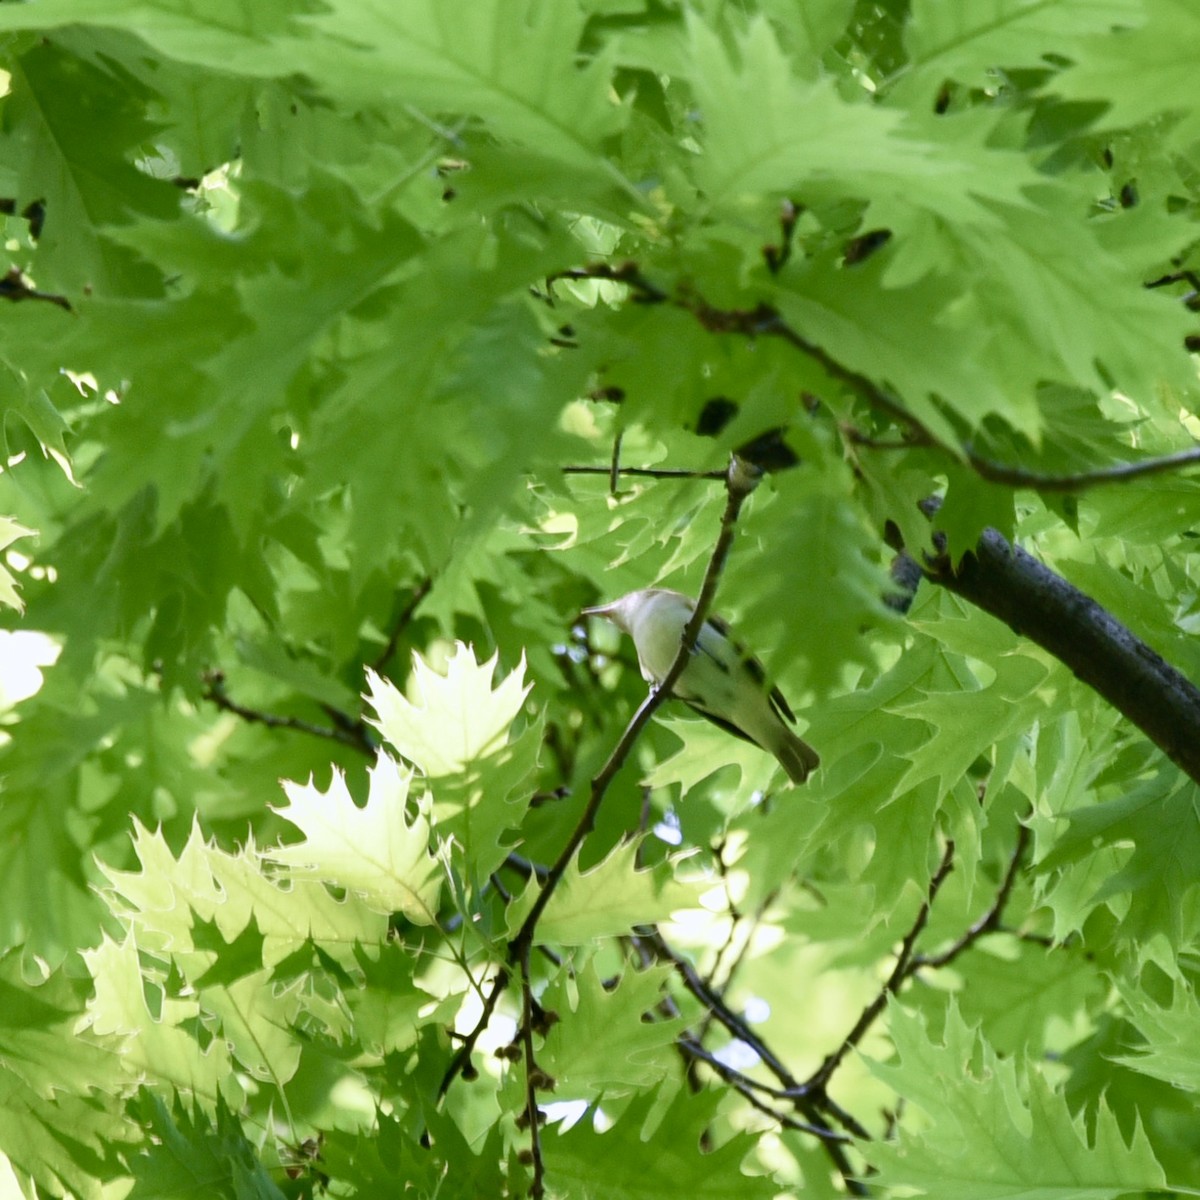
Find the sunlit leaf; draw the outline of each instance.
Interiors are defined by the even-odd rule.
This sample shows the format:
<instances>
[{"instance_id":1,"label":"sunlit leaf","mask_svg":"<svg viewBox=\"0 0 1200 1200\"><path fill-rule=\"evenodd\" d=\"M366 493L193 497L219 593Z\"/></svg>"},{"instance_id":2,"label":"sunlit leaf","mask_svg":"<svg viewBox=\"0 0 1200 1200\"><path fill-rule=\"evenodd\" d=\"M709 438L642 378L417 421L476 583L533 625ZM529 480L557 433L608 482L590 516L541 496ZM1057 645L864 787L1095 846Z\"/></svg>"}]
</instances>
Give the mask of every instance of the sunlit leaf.
<instances>
[{"instance_id":1,"label":"sunlit leaf","mask_svg":"<svg viewBox=\"0 0 1200 1200\"><path fill-rule=\"evenodd\" d=\"M322 793L312 784L284 783L288 803L276 810L303 833L303 841L274 847L268 852L271 859L286 866L290 875L298 879L314 879L361 897L368 906L382 912L400 911L417 924L434 924L442 880L442 867L430 849L429 821L419 814L410 820L406 807L411 774L382 753L371 771L369 796L362 809L356 806L341 775L336 773L327 792Z\"/></svg>"}]
</instances>

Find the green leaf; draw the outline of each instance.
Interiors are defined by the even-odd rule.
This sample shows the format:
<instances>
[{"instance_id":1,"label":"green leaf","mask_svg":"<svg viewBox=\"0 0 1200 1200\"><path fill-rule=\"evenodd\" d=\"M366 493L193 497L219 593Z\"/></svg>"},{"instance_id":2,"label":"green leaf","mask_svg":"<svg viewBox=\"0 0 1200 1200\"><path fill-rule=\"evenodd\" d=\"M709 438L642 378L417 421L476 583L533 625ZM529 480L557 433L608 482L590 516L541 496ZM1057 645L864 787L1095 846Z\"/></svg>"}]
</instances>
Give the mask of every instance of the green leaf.
<instances>
[{"instance_id":1,"label":"green leaf","mask_svg":"<svg viewBox=\"0 0 1200 1200\"><path fill-rule=\"evenodd\" d=\"M1039 872L1061 874L1063 879L1054 881L1054 889L1070 884L1073 876L1083 874L1087 906L1116 903L1121 914L1121 924L1145 955L1155 954L1154 939L1161 934L1173 947L1195 935L1191 898L1200 882L1193 867L1200 852L1200 794L1195 783L1182 777L1172 768L1161 768L1155 775L1117 797L1068 812L1069 827L1037 864ZM1103 862L1103 873L1093 874L1096 853L1110 849L1115 852L1115 860Z\"/></svg>"},{"instance_id":2,"label":"green leaf","mask_svg":"<svg viewBox=\"0 0 1200 1200\"><path fill-rule=\"evenodd\" d=\"M1102 1103L1092 1138L1071 1115L1064 1099L1034 1072L1023 1087L1014 1062L1001 1058L964 1023L953 1005L948 1010L943 1044L929 1043L923 1023L893 1003L889 1020L899 1056L898 1065L872 1064L872 1070L931 1119L925 1129L904 1130L896 1144L882 1147L875 1154L885 1185L929 1196L957 1196L967 1200L997 1200L1001 1197L1054 1200L1103 1200L1165 1186L1165 1177L1140 1126L1127 1144L1109 1110Z\"/></svg>"},{"instance_id":3,"label":"green leaf","mask_svg":"<svg viewBox=\"0 0 1200 1200\"><path fill-rule=\"evenodd\" d=\"M1194 48L1200 39L1200 13L1185 0L1144 0L1133 12L1122 12L1114 30L1099 32L1084 40L1077 62L1067 67L1053 83L1054 90L1070 98L1107 100L1109 107L1101 123L1108 128L1139 123L1163 113L1182 117L1170 130L1171 140L1178 139L1181 150L1200 135L1200 118L1196 111L1192 72ZM1147 70L1154 71L1155 87L1148 90L1144 85Z\"/></svg>"},{"instance_id":4,"label":"green leaf","mask_svg":"<svg viewBox=\"0 0 1200 1200\"><path fill-rule=\"evenodd\" d=\"M442 864L430 850L430 827L427 817L418 814L410 823L405 817L411 773L381 753L370 773L370 786L366 805L357 808L340 771L334 774L329 790L323 793L312 784L283 783L289 802L275 810L304 834L302 842L273 847L265 853L271 861L282 864L292 879L314 879L358 895L369 908L382 913L399 912L418 925L434 925L443 876Z\"/></svg>"},{"instance_id":5,"label":"green leaf","mask_svg":"<svg viewBox=\"0 0 1200 1200\"><path fill-rule=\"evenodd\" d=\"M96 1104L98 1092L122 1099L130 1089L118 1060L119 1041L82 1034L77 1030L84 1011L84 989L61 970L35 982L23 977L21 951L12 951L0 958L0 1002L4 1016L0 1026L0 1058L5 1063L4 1082L0 1090L0 1157L6 1158L11 1170L50 1191L65 1189L90 1199L101 1195L101 1180L120 1172L114 1156L135 1136L116 1105Z\"/></svg>"},{"instance_id":6,"label":"green leaf","mask_svg":"<svg viewBox=\"0 0 1200 1200\"><path fill-rule=\"evenodd\" d=\"M1181 980L1176 982L1170 1005L1158 1005L1145 994L1131 987L1122 988L1122 993L1130 1012L1130 1018L1146 1041L1136 1052L1119 1056L1116 1060L1141 1073L1167 1082L1176 1088L1189 1092L1200 1091L1200 1042L1196 1039L1200 1026L1200 1003L1193 989Z\"/></svg>"},{"instance_id":7,"label":"green leaf","mask_svg":"<svg viewBox=\"0 0 1200 1200\"><path fill-rule=\"evenodd\" d=\"M138 948L132 934L119 942L105 938L98 947L83 954L93 980L94 994L87 1007L87 1025L96 1037L117 1039L121 1045L120 1064L131 1084L149 1078L193 1100L207 1111L214 1111L224 1087L230 1086L235 1066L225 1041L215 1038L202 1053L190 1028L200 1015L200 1005L194 997L168 996L158 986L158 1013L152 1013L148 1005Z\"/></svg>"},{"instance_id":8,"label":"green leaf","mask_svg":"<svg viewBox=\"0 0 1200 1200\"><path fill-rule=\"evenodd\" d=\"M663 1085L658 1094L635 1099L612 1129L599 1133L588 1118L580 1121L561 1136L546 1135L543 1145L549 1186L570 1195L586 1195L595 1200L627 1200L635 1196L666 1196L674 1192L708 1200L747 1200L777 1196L777 1186L765 1175L744 1173L743 1165L752 1145L747 1134L737 1134L709 1152L701 1152L701 1142L707 1142L719 1099L713 1092L691 1097L684 1089L671 1094L670 1085Z\"/></svg>"},{"instance_id":9,"label":"green leaf","mask_svg":"<svg viewBox=\"0 0 1200 1200\"><path fill-rule=\"evenodd\" d=\"M822 464L827 469L799 470L783 475L742 520L746 547L732 556L717 607L788 695L795 699L803 686L827 693L848 665L868 659L872 653L864 631L892 619L882 600L891 586L879 562L879 535L867 527L861 512L847 494L848 481L839 464Z\"/></svg>"},{"instance_id":10,"label":"green leaf","mask_svg":"<svg viewBox=\"0 0 1200 1200\"><path fill-rule=\"evenodd\" d=\"M897 786L907 788L936 777L942 795L964 777L972 764L1002 738L1028 729L1045 707L1039 691L1050 673L1045 663L1021 653L993 659L994 678L988 687L974 688L964 680L959 689L934 692L921 689L898 705L895 712L928 721L931 736L915 754L909 754L912 764Z\"/></svg>"},{"instance_id":11,"label":"green leaf","mask_svg":"<svg viewBox=\"0 0 1200 1200\"><path fill-rule=\"evenodd\" d=\"M1103 999L1106 984L1099 972L1083 955L1053 950L1007 937L994 937L979 945L969 965L962 967L971 983L955 996L965 1022L978 1026L981 1035L999 1054L1037 1056L1045 1051L1058 1035L1058 1022L1069 1023L1081 1012L1086 1012ZM932 1002L940 1009L944 1001L939 993Z\"/></svg>"},{"instance_id":12,"label":"green leaf","mask_svg":"<svg viewBox=\"0 0 1200 1200\"><path fill-rule=\"evenodd\" d=\"M471 648L458 642L447 662L444 675L433 669L418 655L414 655L410 686L415 700L406 699L394 686L371 671L367 673L369 700L378 717L373 722L392 746L430 778L452 774L503 745L514 719L521 712L532 685L524 684L524 661L492 689L498 654L485 663L478 663Z\"/></svg>"},{"instance_id":13,"label":"green leaf","mask_svg":"<svg viewBox=\"0 0 1200 1200\"><path fill-rule=\"evenodd\" d=\"M242 957L245 947L262 935L262 964L273 965L311 940L338 953L357 942L380 944L386 937L387 920L353 895L335 898L322 882L302 877L299 871L283 886L265 874L261 859L274 857L271 851L258 852L252 843L236 853L227 853L206 841L197 823L178 857L171 851L161 831L152 834L138 823L134 833L134 847L141 869L127 872L105 865L102 870L110 884L103 897L114 914L128 927L136 930L140 943L159 953L168 949L202 951L196 975L211 966L221 949L214 945L208 926L215 925L225 944L235 944L234 958ZM336 779L331 792L338 795ZM212 978L222 978L220 969Z\"/></svg>"},{"instance_id":14,"label":"green leaf","mask_svg":"<svg viewBox=\"0 0 1200 1200\"><path fill-rule=\"evenodd\" d=\"M289 0L261 0L251 8L222 12L198 11L184 0L145 0L132 8L123 0L53 0L33 7L19 5L5 10L0 19L0 27L6 30L55 29L65 25L89 24L133 33L167 55L225 70L271 73L285 69L286 55L277 49L276 38L295 21L297 6Z\"/></svg>"},{"instance_id":15,"label":"green leaf","mask_svg":"<svg viewBox=\"0 0 1200 1200\"><path fill-rule=\"evenodd\" d=\"M131 1200L143 1200L172 1195L197 1194L240 1200L283 1200L284 1193L275 1185L257 1156L256 1150L224 1103L217 1104L214 1120L197 1108L190 1112L177 1100L171 1109L160 1097L144 1094L140 1100L144 1123L155 1135L144 1153L132 1158L133 1188L128 1194Z\"/></svg>"},{"instance_id":16,"label":"green leaf","mask_svg":"<svg viewBox=\"0 0 1200 1200\"><path fill-rule=\"evenodd\" d=\"M0 516L0 550L3 550L21 537L36 536L36 531L26 528L10 517ZM0 604L5 604L21 612L24 607L16 588L15 580L9 571L0 565Z\"/></svg>"},{"instance_id":17,"label":"green leaf","mask_svg":"<svg viewBox=\"0 0 1200 1200\"><path fill-rule=\"evenodd\" d=\"M271 969L264 969L231 982L206 986L203 991L203 1008L220 1018L222 1031L237 1062L252 1078L269 1083L280 1089L294 1076L299 1064L303 1044L296 1036L297 1020L305 1000L295 985L291 987L272 986Z\"/></svg>"},{"instance_id":18,"label":"green leaf","mask_svg":"<svg viewBox=\"0 0 1200 1200\"><path fill-rule=\"evenodd\" d=\"M354 1035L371 1054L391 1054L409 1047L415 1042L420 1029L432 1023L447 1020L443 1008L430 1002L436 998L419 984L413 974L418 962L409 950L395 942L389 942L379 948L376 958L368 957L361 949L356 956L363 977L360 985L346 989L345 1001L354 1016Z\"/></svg>"},{"instance_id":19,"label":"green leaf","mask_svg":"<svg viewBox=\"0 0 1200 1200\"><path fill-rule=\"evenodd\" d=\"M438 777L432 788L432 821L438 837L454 843L465 855L470 879L483 880L500 867L519 840L513 832L521 828L533 797L537 762L545 733L541 720L531 723L520 735L483 757L474 759L464 771Z\"/></svg>"},{"instance_id":20,"label":"green leaf","mask_svg":"<svg viewBox=\"0 0 1200 1200\"><path fill-rule=\"evenodd\" d=\"M947 78L975 84L984 82L989 71L997 67L1041 67L1050 48L1060 55L1069 52L1088 34L1109 34L1111 28L1138 18L1140 6L1135 0L1061 0L1048 4L1031 4L1024 0L1003 0L987 6L938 4L936 0L915 0L905 32L905 44L911 61L900 85L911 88L917 80L923 87L939 87Z\"/></svg>"},{"instance_id":21,"label":"green leaf","mask_svg":"<svg viewBox=\"0 0 1200 1200\"><path fill-rule=\"evenodd\" d=\"M22 420L38 441L44 452L51 453L69 474L69 455L63 436L71 430L70 423L51 401L45 389L30 385L27 381L19 380L5 399L8 410ZM6 457L11 457L16 451L2 423L0 423L0 443L6 451Z\"/></svg>"},{"instance_id":22,"label":"green leaf","mask_svg":"<svg viewBox=\"0 0 1200 1200\"><path fill-rule=\"evenodd\" d=\"M906 121L899 111L868 103L863 92L848 102L849 89L837 88L830 79L800 82L793 61L784 53L765 19L752 19L731 52L698 17L689 22L690 73L703 116L703 156L698 165L697 178L709 204L721 209L756 194L790 195L840 184L843 194L877 200L887 213L906 212L911 220L915 207L967 226L994 228L997 216L981 197L1025 206L1022 190L1036 181L1023 162L995 147L985 151L979 134L955 144L926 136L920 116Z\"/></svg>"},{"instance_id":23,"label":"green leaf","mask_svg":"<svg viewBox=\"0 0 1200 1200\"><path fill-rule=\"evenodd\" d=\"M606 1096L615 1097L655 1085L670 1073L679 1059L673 1043L683 1024L679 1019L650 1018L663 999L670 968L649 968L639 971L626 970L614 984L602 980L594 960L572 978L560 977L540 998L541 1007L559 1014L538 1054L538 1065L555 1080L555 1098L599 1100Z\"/></svg>"},{"instance_id":24,"label":"green leaf","mask_svg":"<svg viewBox=\"0 0 1200 1200\"><path fill-rule=\"evenodd\" d=\"M674 912L697 904L698 887L667 879L661 870L636 869L637 843L629 841L615 847L600 863L586 871L579 870L578 857L570 864L537 925L537 942L578 946L600 938L625 934L634 926L665 920ZM510 933L516 932L536 895L536 885L532 883L519 903L509 909L508 924Z\"/></svg>"},{"instance_id":25,"label":"green leaf","mask_svg":"<svg viewBox=\"0 0 1200 1200\"><path fill-rule=\"evenodd\" d=\"M684 796L709 777L729 767L735 767L738 773L737 791L745 796L757 791L765 791L780 769L773 757L753 744L737 738L709 722L696 719L672 717L660 720L660 724L682 742L679 751L654 766L645 780L647 786L655 788L679 785Z\"/></svg>"},{"instance_id":26,"label":"green leaf","mask_svg":"<svg viewBox=\"0 0 1200 1200\"><path fill-rule=\"evenodd\" d=\"M74 56L60 44L41 40L22 55L13 72L12 91L4 106L4 138L18 165L19 207L43 199L52 216L38 245L38 282L44 290L76 292L82 288L116 292L129 285L146 287L153 275L131 253L104 237L104 226L126 223L139 213L165 220L178 211L178 192L164 180L155 179L130 161L154 132L145 115L146 90L114 64Z\"/></svg>"},{"instance_id":27,"label":"green leaf","mask_svg":"<svg viewBox=\"0 0 1200 1200\"><path fill-rule=\"evenodd\" d=\"M467 110L484 118L498 134L525 143L574 167L607 170L598 152L603 139L621 129L625 113L608 96L609 64L602 58L579 65L579 46L584 18L574 4L545 5L525 0L480 0L466 13L451 14L435 0L416 0L400 9L381 0L335 0L324 14L308 18L314 35L295 44L296 68L307 71L330 91L354 99L387 97L392 103L416 105L434 112Z\"/></svg>"}]
</instances>

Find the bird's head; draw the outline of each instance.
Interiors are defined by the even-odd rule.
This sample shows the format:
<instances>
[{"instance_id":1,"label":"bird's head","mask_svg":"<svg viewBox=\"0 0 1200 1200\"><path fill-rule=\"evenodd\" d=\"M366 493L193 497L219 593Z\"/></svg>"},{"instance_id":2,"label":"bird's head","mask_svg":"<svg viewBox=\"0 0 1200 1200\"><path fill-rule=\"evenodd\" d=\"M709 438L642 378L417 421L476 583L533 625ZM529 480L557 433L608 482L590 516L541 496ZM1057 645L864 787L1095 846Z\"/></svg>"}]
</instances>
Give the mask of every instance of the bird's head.
<instances>
[{"instance_id":1,"label":"bird's head","mask_svg":"<svg viewBox=\"0 0 1200 1200\"><path fill-rule=\"evenodd\" d=\"M632 614L640 596L641 592L632 592L606 604L582 609L583 615L599 616L609 620L621 630L627 634L631 632L631 623Z\"/></svg>"},{"instance_id":2,"label":"bird's head","mask_svg":"<svg viewBox=\"0 0 1200 1200\"><path fill-rule=\"evenodd\" d=\"M601 616L611 621L623 632L638 637L638 625L643 624L654 614L661 614L667 611L679 612L684 620L691 611L693 602L680 593L670 589L656 588L647 588L634 591L606 604L583 609L583 614Z\"/></svg>"}]
</instances>

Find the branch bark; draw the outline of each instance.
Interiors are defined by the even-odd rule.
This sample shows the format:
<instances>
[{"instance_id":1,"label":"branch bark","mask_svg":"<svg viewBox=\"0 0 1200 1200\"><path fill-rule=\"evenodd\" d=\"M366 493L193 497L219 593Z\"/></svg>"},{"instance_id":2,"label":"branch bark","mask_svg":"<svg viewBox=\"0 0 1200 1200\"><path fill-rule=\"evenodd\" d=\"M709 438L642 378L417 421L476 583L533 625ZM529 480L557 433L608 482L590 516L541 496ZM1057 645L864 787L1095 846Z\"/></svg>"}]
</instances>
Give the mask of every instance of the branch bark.
<instances>
[{"instance_id":1,"label":"branch bark","mask_svg":"<svg viewBox=\"0 0 1200 1200\"><path fill-rule=\"evenodd\" d=\"M989 528L956 567L945 553L926 558L924 576L994 616L1022 636L1032 640L1070 668L1074 674L1122 713L1191 778L1200 783L1200 690L1103 607L1020 548L1012 546L997 530Z\"/></svg>"}]
</instances>

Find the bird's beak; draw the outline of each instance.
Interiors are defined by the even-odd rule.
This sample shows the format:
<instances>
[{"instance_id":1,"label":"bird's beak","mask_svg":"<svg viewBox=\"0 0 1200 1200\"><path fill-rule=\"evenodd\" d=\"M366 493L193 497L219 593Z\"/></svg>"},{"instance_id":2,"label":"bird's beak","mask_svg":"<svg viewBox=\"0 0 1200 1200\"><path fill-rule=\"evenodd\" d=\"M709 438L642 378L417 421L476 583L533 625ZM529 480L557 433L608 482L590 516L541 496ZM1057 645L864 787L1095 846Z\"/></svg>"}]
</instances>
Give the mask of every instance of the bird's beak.
<instances>
[{"instance_id":1,"label":"bird's beak","mask_svg":"<svg viewBox=\"0 0 1200 1200\"><path fill-rule=\"evenodd\" d=\"M619 606L619 602L612 602L605 605L583 608L580 615L588 616L593 615L602 617L612 619Z\"/></svg>"}]
</instances>

